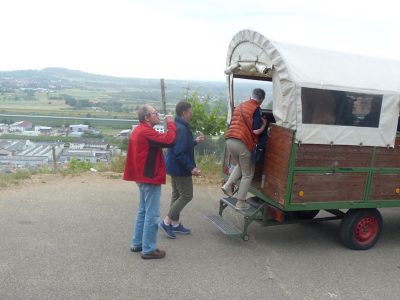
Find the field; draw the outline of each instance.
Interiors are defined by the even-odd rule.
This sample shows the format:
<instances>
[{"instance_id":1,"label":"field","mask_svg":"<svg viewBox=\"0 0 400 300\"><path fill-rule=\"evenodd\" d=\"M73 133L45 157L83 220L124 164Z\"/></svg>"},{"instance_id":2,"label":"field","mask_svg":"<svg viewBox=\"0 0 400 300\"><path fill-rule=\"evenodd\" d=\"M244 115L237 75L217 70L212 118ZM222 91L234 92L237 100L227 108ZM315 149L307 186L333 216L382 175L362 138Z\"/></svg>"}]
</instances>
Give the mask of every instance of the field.
<instances>
[{"instance_id":1,"label":"field","mask_svg":"<svg viewBox=\"0 0 400 300\"><path fill-rule=\"evenodd\" d=\"M137 123L136 118L136 113L132 112L118 111L107 111L94 107L73 108L65 103L66 101L57 95L69 95L77 99L96 99L97 103L100 101L107 101L107 95L103 92L76 90L62 90L56 94L54 93L50 94L36 93L31 97L23 98L25 93L18 92L14 93L2 93L0 96L0 123L11 123L23 120L28 120L34 125L38 125L56 127L63 127L72 124L87 124L98 129L106 134L114 135L121 130L131 128L132 125ZM130 104L132 107L137 105Z\"/></svg>"},{"instance_id":2,"label":"field","mask_svg":"<svg viewBox=\"0 0 400 300\"><path fill-rule=\"evenodd\" d=\"M137 122L137 108L146 103L155 106L159 111L163 111L161 101L161 87L159 79L128 78L122 78L98 75L60 68L48 68L41 70L28 70L0 72L0 123L8 124L23 120L29 120L34 125L49 126L59 128L72 124L87 124L107 134L113 135L123 129L127 129ZM195 93L201 99L207 99L212 102L219 101L225 103L226 93L225 82L205 82L174 80L165 80L166 113L174 114L176 103Z\"/></svg>"}]
</instances>

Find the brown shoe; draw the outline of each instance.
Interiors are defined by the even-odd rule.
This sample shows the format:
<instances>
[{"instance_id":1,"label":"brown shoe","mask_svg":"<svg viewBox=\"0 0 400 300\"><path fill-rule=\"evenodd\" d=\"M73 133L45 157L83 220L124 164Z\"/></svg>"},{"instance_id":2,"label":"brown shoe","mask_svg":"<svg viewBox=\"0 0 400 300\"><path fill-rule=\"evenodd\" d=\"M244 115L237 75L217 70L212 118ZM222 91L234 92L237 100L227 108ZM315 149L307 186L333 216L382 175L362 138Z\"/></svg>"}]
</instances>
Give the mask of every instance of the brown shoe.
<instances>
[{"instance_id":1,"label":"brown shoe","mask_svg":"<svg viewBox=\"0 0 400 300\"><path fill-rule=\"evenodd\" d=\"M165 257L166 253L164 250L163 250L156 249L155 252L144 254L141 255L141 258L144 259L160 259Z\"/></svg>"}]
</instances>

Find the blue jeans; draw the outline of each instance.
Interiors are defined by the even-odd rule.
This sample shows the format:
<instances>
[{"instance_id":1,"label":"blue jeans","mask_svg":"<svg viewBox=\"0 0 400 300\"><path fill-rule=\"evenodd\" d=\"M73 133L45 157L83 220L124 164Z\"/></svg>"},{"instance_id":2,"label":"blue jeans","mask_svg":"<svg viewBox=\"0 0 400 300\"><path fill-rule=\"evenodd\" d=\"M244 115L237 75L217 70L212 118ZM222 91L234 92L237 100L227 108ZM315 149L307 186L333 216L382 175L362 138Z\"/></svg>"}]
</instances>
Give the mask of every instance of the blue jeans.
<instances>
[{"instance_id":1,"label":"blue jeans","mask_svg":"<svg viewBox=\"0 0 400 300\"><path fill-rule=\"evenodd\" d=\"M137 212L136 219L131 241L131 247L135 248L142 247L142 254L154 253L156 249L156 244L158 225L160 218L160 207L161 185L137 183L140 193L140 198L139 207Z\"/></svg>"}]
</instances>

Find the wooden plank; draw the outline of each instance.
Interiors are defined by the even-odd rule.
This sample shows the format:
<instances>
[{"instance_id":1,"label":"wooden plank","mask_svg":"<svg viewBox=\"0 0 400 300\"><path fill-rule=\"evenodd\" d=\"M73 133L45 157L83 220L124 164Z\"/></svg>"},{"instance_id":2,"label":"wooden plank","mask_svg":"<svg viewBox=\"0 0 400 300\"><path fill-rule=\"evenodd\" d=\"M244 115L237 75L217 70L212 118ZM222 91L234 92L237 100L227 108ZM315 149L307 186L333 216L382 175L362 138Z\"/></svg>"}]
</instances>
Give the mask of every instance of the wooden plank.
<instances>
[{"instance_id":1,"label":"wooden plank","mask_svg":"<svg viewBox=\"0 0 400 300\"><path fill-rule=\"evenodd\" d=\"M283 206L285 201L286 187L286 181L282 181L280 178L277 178L269 174L270 175L266 176L263 189L262 188L263 193Z\"/></svg>"},{"instance_id":2,"label":"wooden plank","mask_svg":"<svg viewBox=\"0 0 400 300\"><path fill-rule=\"evenodd\" d=\"M374 200L400 200L400 174L377 174L373 175L371 187L371 191L369 199Z\"/></svg>"},{"instance_id":3,"label":"wooden plank","mask_svg":"<svg viewBox=\"0 0 400 300\"><path fill-rule=\"evenodd\" d=\"M289 134L288 134L287 130L277 126L274 126L270 128L269 136L267 140L267 147L270 147L271 151L274 151L274 149L279 152L283 151L287 152L290 151L292 143L293 133Z\"/></svg>"},{"instance_id":4,"label":"wooden plank","mask_svg":"<svg viewBox=\"0 0 400 300\"><path fill-rule=\"evenodd\" d=\"M280 136L285 137L285 140L290 139L293 137L293 130L279 126L275 124L271 124L270 127L269 137L270 136L272 136L274 140L276 137L277 136ZM277 135L275 136L273 135Z\"/></svg>"},{"instance_id":5,"label":"wooden plank","mask_svg":"<svg viewBox=\"0 0 400 300\"><path fill-rule=\"evenodd\" d=\"M345 168L364 167L368 167L371 165L372 151L372 147L347 146L333 145L334 146L326 145L300 145L297 150L297 154L295 166L298 167L329 167L336 168L340 167Z\"/></svg>"},{"instance_id":6,"label":"wooden plank","mask_svg":"<svg viewBox=\"0 0 400 300\"><path fill-rule=\"evenodd\" d=\"M284 205L285 197L287 186L287 181L290 157L293 139L293 132L292 130L274 125L272 124L267 142L263 174L265 178L264 186L262 190L267 196L282 205Z\"/></svg>"},{"instance_id":7,"label":"wooden plank","mask_svg":"<svg viewBox=\"0 0 400 300\"><path fill-rule=\"evenodd\" d=\"M364 191L368 174L366 173L317 173L295 173L292 195L292 203L326 202L351 201L362 201L364 197ZM300 192L304 192L304 196L300 196Z\"/></svg>"},{"instance_id":8,"label":"wooden plank","mask_svg":"<svg viewBox=\"0 0 400 300\"><path fill-rule=\"evenodd\" d=\"M375 163L374 166L376 167L385 168L400 168L400 137L397 137L396 139L394 148L390 148L378 147L376 149L375 159Z\"/></svg>"}]
</instances>

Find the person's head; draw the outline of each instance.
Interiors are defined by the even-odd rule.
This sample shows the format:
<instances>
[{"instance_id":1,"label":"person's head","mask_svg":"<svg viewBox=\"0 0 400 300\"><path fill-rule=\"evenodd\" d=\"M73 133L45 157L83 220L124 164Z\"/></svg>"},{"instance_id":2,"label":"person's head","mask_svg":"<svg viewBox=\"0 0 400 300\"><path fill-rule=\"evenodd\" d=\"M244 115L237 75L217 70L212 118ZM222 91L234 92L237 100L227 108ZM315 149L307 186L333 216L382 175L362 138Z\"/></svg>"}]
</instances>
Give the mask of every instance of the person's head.
<instances>
[{"instance_id":1,"label":"person's head","mask_svg":"<svg viewBox=\"0 0 400 300\"><path fill-rule=\"evenodd\" d=\"M252 91L252 99L253 99L257 100L260 104L264 101L265 97L265 91L263 89L257 88Z\"/></svg>"},{"instance_id":2,"label":"person's head","mask_svg":"<svg viewBox=\"0 0 400 300\"><path fill-rule=\"evenodd\" d=\"M192 107L190 103L184 101L180 101L182 102L177 103L176 108L176 115L182 118L187 122L190 122L192 117Z\"/></svg>"},{"instance_id":3,"label":"person's head","mask_svg":"<svg viewBox=\"0 0 400 300\"><path fill-rule=\"evenodd\" d=\"M159 114L155 108L150 105L142 105L138 110L138 116L139 122L143 122L147 123L152 126L156 125L160 123Z\"/></svg>"}]
</instances>

